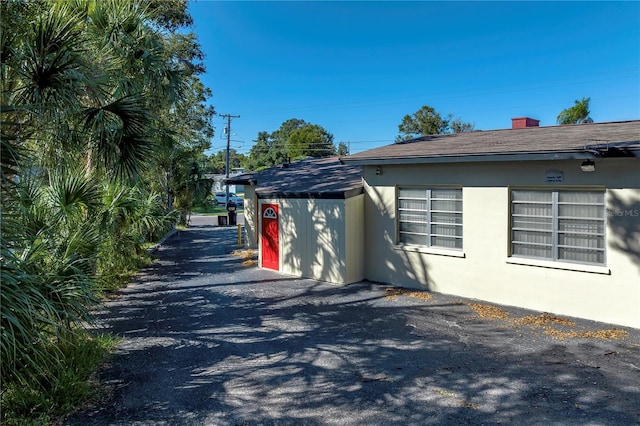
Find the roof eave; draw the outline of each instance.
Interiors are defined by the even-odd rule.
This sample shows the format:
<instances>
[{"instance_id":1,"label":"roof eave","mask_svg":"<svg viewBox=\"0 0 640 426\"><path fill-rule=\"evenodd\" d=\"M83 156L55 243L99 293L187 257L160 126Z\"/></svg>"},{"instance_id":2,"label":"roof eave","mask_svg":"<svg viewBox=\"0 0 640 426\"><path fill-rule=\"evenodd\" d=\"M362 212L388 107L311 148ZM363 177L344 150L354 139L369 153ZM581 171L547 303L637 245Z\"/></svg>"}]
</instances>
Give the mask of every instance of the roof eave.
<instances>
[{"instance_id":1,"label":"roof eave","mask_svg":"<svg viewBox=\"0 0 640 426\"><path fill-rule=\"evenodd\" d=\"M291 198L294 199L347 199L358 195L364 193L364 188L359 186L359 187L335 191L325 191L321 192L315 191L295 191L259 189L256 192L257 198L262 199Z\"/></svg>"},{"instance_id":2,"label":"roof eave","mask_svg":"<svg viewBox=\"0 0 640 426\"><path fill-rule=\"evenodd\" d=\"M349 164L365 166L367 165L404 164L456 163L473 162L490 162L523 161L560 160L580 160L597 158L600 156L590 152L586 152L583 149L574 151L566 151L505 153L476 154L466 155L446 155L423 157L404 157L382 158L377 157L359 158L342 157L342 161ZM639 157L640 151L640 150L629 150L631 157Z\"/></svg>"},{"instance_id":3,"label":"roof eave","mask_svg":"<svg viewBox=\"0 0 640 426\"><path fill-rule=\"evenodd\" d=\"M229 179L224 179L223 183L229 184L250 185L255 185L257 184L257 180L253 178L239 178L241 179L227 178Z\"/></svg>"}]
</instances>

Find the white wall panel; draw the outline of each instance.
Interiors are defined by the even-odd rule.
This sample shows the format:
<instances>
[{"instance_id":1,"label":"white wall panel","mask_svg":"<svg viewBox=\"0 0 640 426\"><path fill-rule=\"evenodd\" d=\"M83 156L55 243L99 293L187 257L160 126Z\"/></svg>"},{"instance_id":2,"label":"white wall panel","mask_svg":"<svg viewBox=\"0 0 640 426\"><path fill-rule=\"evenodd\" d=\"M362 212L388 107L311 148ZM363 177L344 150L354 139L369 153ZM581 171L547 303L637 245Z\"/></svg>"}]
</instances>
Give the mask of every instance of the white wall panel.
<instances>
[{"instance_id":1,"label":"white wall panel","mask_svg":"<svg viewBox=\"0 0 640 426\"><path fill-rule=\"evenodd\" d=\"M365 235L364 212L364 193L346 200L345 240L346 274L346 282L351 283L360 281L365 278Z\"/></svg>"},{"instance_id":2,"label":"white wall panel","mask_svg":"<svg viewBox=\"0 0 640 426\"><path fill-rule=\"evenodd\" d=\"M245 242L245 246L248 248L257 248L258 238L257 229L258 231L257 215L255 214L257 207L256 202L257 200L255 196L255 186L251 185L244 185L245 190L244 194L245 198L244 203L244 214Z\"/></svg>"},{"instance_id":3,"label":"white wall panel","mask_svg":"<svg viewBox=\"0 0 640 426\"><path fill-rule=\"evenodd\" d=\"M282 273L336 283L346 283L345 236L345 204L343 200L284 199L280 199L280 235L281 269Z\"/></svg>"}]
</instances>

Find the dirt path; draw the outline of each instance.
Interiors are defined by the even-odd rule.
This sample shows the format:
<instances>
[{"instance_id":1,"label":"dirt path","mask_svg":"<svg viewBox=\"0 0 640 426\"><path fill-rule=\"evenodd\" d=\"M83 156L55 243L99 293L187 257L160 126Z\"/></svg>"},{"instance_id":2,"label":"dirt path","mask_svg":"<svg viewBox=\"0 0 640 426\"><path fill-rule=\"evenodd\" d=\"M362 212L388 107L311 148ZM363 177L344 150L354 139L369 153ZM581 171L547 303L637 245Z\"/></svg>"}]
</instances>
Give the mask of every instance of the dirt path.
<instances>
[{"instance_id":1,"label":"dirt path","mask_svg":"<svg viewBox=\"0 0 640 426\"><path fill-rule=\"evenodd\" d=\"M160 259L141 274L140 278L107 304L99 316L103 328L124 337L109 365L100 374L101 381L112 389L112 398L99 407L88 409L67 420L68 425L372 425L405 424L631 425L640 423L640 330L617 329L625 338L566 338L572 332L594 337L610 326L589 322L570 323L562 319L504 307L492 307L455 297L389 291L386 286L365 282L344 287L288 277L269 271L242 266L242 259L229 255L235 241L235 229L214 227L211 220L194 215L191 228L175 236L156 252ZM544 325L557 333L546 335Z\"/></svg>"}]
</instances>

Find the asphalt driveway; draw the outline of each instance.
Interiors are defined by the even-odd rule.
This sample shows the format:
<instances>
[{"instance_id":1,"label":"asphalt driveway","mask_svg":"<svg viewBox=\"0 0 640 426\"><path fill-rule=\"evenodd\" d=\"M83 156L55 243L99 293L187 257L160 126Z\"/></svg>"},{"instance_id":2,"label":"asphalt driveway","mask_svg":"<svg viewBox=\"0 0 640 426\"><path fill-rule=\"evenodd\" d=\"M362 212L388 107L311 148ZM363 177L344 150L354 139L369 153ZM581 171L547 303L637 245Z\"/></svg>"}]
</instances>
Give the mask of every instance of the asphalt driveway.
<instances>
[{"instance_id":1,"label":"asphalt driveway","mask_svg":"<svg viewBox=\"0 0 640 426\"><path fill-rule=\"evenodd\" d=\"M143 271L136 281L107 303L98 315L101 331L113 332L124 339L111 360L100 372L100 380L111 389L111 397L98 407L88 408L65 421L70 425L365 425L412 424L625 425L640 424L640 330L628 329L607 330L611 325L541 316L536 312L484 305L479 302L437 294L397 294L383 285L367 282L343 286L298 279L242 265L243 259L228 254L235 248L236 229L215 227L212 218L192 216L192 227L174 236L158 250L159 260ZM521 318L548 319L553 327L545 329ZM479 305L507 316L482 316Z\"/></svg>"}]
</instances>

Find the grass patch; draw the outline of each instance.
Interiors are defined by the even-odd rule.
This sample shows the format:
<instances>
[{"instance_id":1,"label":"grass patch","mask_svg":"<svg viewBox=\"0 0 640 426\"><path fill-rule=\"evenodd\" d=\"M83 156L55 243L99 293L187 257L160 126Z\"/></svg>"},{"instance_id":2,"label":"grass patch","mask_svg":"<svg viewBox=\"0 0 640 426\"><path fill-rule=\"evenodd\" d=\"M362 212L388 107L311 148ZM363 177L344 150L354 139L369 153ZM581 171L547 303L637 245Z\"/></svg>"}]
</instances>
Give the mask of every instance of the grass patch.
<instances>
[{"instance_id":1,"label":"grass patch","mask_svg":"<svg viewBox=\"0 0 640 426\"><path fill-rule=\"evenodd\" d=\"M226 214L226 209L221 206L208 205L204 206L196 206L192 208L192 213L203 214L214 214L212 215Z\"/></svg>"},{"instance_id":2,"label":"grass patch","mask_svg":"<svg viewBox=\"0 0 640 426\"><path fill-rule=\"evenodd\" d=\"M98 297L102 297L106 294L112 293L127 286L140 269L127 269L120 271L111 271L108 273L102 274L96 282L98 283L93 290ZM145 263L151 263L151 259Z\"/></svg>"},{"instance_id":3,"label":"grass patch","mask_svg":"<svg viewBox=\"0 0 640 426\"><path fill-rule=\"evenodd\" d=\"M214 215L227 214L227 209L223 206L216 206L212 204L208 204L210 205L200 206L196 206L192 208L192 213L203 214L210 214Z\"/></svg>"},{"instance_id":4,"label":"grass patch","mask_svg":"<svg viewBox=\"0 0 640 426\"><path fill-rule=\"evenodd\" d=\"M192 209L192 213L197 214L213 215L216 216L221 215L225 215L228 213L225 206L221 205L216 206L212 204L209 204L201 206L194 206ZM239 213L243 213L243 207L238 207L236 211Z\"/></svg>"},{"instance_id":5,"label":"grass patch","mask_svg":"<svg viewBox=\"0 0 640 426\"><path fill-rule=\"evenodd\" d=\"M4 426L31 425L47 425L59 422L74 411L100 399L105 394L100 389L95 376L95 371L108 357L111 351L118 344L118 339L108 335L93 336L86 332L78 330L71 336L60 342L51 343L52 349L60 354L45 367L46 374L17 382L3 382L0 397L1 412L0 421Z\"/></svg>"},{"instance_id":6,"label":"grass patch","mask_svg":"<svg viewBox=\"0 0 640 426\"><path fill-rule=\"evenodd\" d=\"M107 293L111 293L127 286L138 272L144 267L150 264L154 261L154 256L145 249L141 249L138 253L130 252L128 256L124 256L117 258L113 258L109 264L104 264L96 279L96 284L93 290L99 297Z\"/></svg>"}]
</instances>

